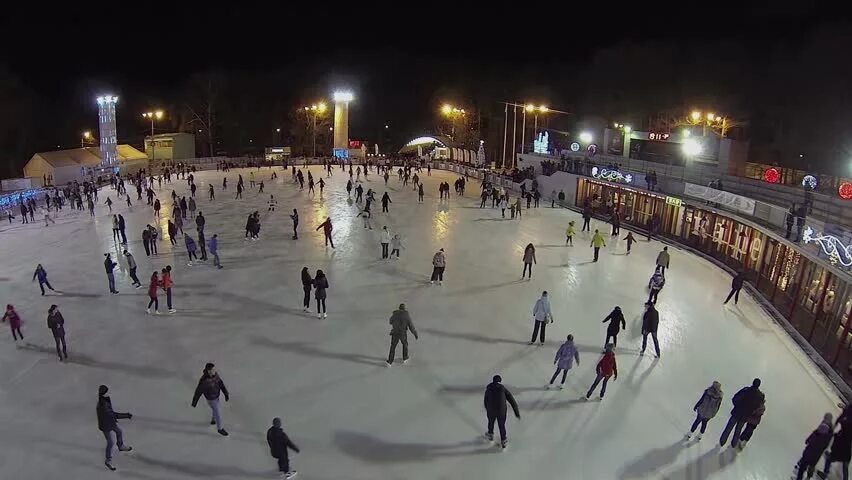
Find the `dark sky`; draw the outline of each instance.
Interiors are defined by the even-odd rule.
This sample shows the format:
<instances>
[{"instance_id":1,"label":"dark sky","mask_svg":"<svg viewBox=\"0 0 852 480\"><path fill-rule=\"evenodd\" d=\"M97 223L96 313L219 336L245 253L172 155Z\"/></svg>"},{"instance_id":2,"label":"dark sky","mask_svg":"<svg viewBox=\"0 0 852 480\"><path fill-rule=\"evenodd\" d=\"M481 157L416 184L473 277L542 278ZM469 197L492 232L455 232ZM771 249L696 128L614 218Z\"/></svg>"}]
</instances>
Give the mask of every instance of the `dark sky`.
<instances>
[{"instance_id":1,"label":"dark sky","mask_svg":"<svg viewBox=\"0 0 852 480\"><path fill-rule=\"evenodd\" d=\"M436 107L443 101L476 103L485 114L502 113L501 101L543 101L554 107L578 113L590 113L590 73L604 52L616 50L617 62L631 65L632 47L644 49L635 55L653 56L657 46L670 88L680 89L681 84L701 84L700 58L707 58L706 83L711 84L709 98L721 98L733 91L753 89L756 73L749 65L762 65L769 56L781 54L822 28L849 29L848 14L811 3L787 7L771 4L756 6L715 2L633 2L629 8L614 2L507 3L353 3L315 7L310 3L279 2L276 7L259 8L232 2L221 8L208 2L72 4L74 8L22 3L7 7L0 21L1 63L41 100L36 137L28 142L34 148L75 143L81 129L97 127L93 97L102 90L116 91L124 100L122 108L136 113L147 106L175 105L188 78L194 73L214 70L238 77L246 89L228 95L284 110L329 94L336 86L351 86L358 98L352 109L353 136L371 137L385 122L393 126L397 141L432 127ZM125 113L119 132L133 138L144 133L145 126ZM643 75L641 59L639 69L619 72L626 80ZM286 123L285 114L275 111L264 123ZM690 70L681 74L676 68L686 60ZM848 59L848 47L835 53ZM738 101L751 117L751 106ZM248 129L272 130L253 124ZM722 76L718 69L734 69Z\"/></svg>"}]
</instances>

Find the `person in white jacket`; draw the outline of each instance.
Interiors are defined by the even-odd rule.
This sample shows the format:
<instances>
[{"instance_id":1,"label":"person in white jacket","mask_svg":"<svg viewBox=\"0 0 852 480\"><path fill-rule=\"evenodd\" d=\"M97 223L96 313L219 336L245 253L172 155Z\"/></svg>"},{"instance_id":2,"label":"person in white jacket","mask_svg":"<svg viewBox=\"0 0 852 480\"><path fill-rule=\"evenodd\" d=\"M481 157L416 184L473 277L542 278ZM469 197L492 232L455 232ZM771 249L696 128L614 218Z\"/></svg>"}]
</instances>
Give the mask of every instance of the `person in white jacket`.
<instances>
[{"instance_id":1,"label":"person in white jacket","mask_svg":"<svg viewBox=\"0 0 852 480\"><path fill-rule=\"evenodd\" d=\"M400 250L404 248L402 244L401 238L399 234L394 234L391 240L391 258L399 259L400 255ZM395 258L394 256L395 253Z\"/></svg>"},{"instance_id":2,"label":"person in white jacket","mask_svg":"<svg viewBox=\"0 0 852 480\"><path fill-rule=\"evenodd\" d=\"M436 280L440 286L443 281L443 275L446 265L446 261L443 247L439 251L434 254L432 262L433 268L430 284L434 284Z\"/></svg>"},{"instance_id":3,"label":"person in white jacket","mask_svg":"<svg viewBox=\"0 0 852 480\"><path fill-rule=\"evenodd\" d=\"M508 207L508 202L506 197L501 197L499 204L501 210L501 214L502 218L505 218L505 211L509 206Z\"/></svg>"},{"instance_id":4,"label":"person in white jacket","mask_svg":"<svg viewBox=\"0 0 852 480\"><path fill-rule=\"evenodd\" d=\"M391 233L388 229L387 226L383 226L383 229L381 233L382 258L383 259L389 259L389 246L391 239Z\"/></svg>"},{"instance_id":5,"label":"person in white jacket","mask_svg":"<svg viewBox=\"0 0 852 480\"><path fill-rule=\"evenodd\" d=\"M550 304L547 291L543 291L541 296L536 302L533 309L534 325L533 333L529 345L535 344L536 337L539 337L540 344L543 345L545 341L545 337L546 325L553 322Z\"/></svg>"},{"instance_id":6,"label":"person in white jacket","mask_svg":"<svg viewBox=\"0 0 852 480\"><path fill-rule=\"evenodd\" d=\"M573 367L575 360L578 366L580 364L578 351L573 342L573 335L569 334L564 342L557 351L553 362L557 367L549 383L545 388L549 388L553 384L560 372L562 372L562 377L560 385L558 387L561 391L565 382L568 371Z\"/></svg>"}]
</instances>

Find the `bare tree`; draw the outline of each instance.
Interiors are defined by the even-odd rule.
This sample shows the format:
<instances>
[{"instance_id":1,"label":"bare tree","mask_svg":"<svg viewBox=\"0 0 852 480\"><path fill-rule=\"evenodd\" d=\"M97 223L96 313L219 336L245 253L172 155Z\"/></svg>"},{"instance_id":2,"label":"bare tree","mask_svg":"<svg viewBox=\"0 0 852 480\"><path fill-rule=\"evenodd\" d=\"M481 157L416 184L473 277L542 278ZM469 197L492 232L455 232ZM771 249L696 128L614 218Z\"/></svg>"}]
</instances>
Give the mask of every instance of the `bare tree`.
<instances>
[{"instance_id":1,"label":"bare tree","mask_svg":"<svg viewBox=\"0 0 852 480\"><path fill-rule=\"evenodd\" d=\"M189 124L202 130L208 145L208 156L216 156L215 146L216 131L220 125L219 113L222 99L224 95L225 79L221 73L211 71L193 75L187 85L184 106L188 114Z\"/></svg>"}]
</instances>

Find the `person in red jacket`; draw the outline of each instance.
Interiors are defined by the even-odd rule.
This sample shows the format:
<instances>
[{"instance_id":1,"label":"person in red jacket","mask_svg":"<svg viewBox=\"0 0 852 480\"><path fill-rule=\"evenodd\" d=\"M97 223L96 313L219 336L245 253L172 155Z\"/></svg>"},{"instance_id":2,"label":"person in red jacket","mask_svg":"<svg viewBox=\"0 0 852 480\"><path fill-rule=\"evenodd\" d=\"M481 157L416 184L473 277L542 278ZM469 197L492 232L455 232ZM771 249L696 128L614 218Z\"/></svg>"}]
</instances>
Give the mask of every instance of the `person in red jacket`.
<instances>
[{"instance_id":1,"label":"person in red jacket","mask_svg":"<svg viewBox=\"0 0 852 480\"><path fill-rule=\"evenodd\" d=\"M149 314L151 313L150 308L153 304L155 309L155 314L159 315L158 306L158 298L157 293L159 288L162 284L158 276L157 271L154 271L151 277L149 286L148 293L150 299L148 305L146 309L146 313Z\"/></svg>"},{"instance_id":2,"label":"person in red jacket","mask_svg":"<svg viewBox=\"0 0 852 480\"><path fill-rule=\"evenodd\" d=\"M7 304L6 311L2 318L3 323L8 319L9 323L15 342L17 342L19 335L22 341L24 337L20 329L22 323L20 318L14 308L11 304Z\"/></svg>"},{"instance_id":3,"label":"person in red jacket","mask_svg":"<svg viewBox=\"0 0 852 480\"><path fill-rule=\"evenodd\" d=\"M331 222L330 217L327 217L325 221L320 224L315 230L323 229L325 240L325 244L327 247L330 243L332 248L335 248L333 243L332 234L333 227Z\"/></svg>"},{"instance_id":4,"label":"person in red jacket","mask_svg":"<svg viewBox=\"0 0 852 480\"><path fill-rule=\"evenodd\" d=\"M605 396L606 387L610 377L617 379L617 365L612 343L605 346L605 353L597 365L596 370L597 376L587 393L584 399L588 400L599 383L603 380L603 383L600 394L600 400Z\"/></svg>"}]
</instances>

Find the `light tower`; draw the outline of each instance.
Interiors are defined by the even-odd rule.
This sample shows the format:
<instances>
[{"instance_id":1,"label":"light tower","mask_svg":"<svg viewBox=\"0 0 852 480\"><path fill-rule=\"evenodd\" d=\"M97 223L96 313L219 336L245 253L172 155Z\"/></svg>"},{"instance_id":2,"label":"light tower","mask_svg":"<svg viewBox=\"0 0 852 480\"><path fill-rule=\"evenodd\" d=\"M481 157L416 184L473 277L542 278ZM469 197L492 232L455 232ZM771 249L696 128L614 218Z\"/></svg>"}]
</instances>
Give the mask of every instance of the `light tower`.
<instances>
[{"instance_id":1,"label":"light tower","mask_svg":"<svg viewBox=\"0 0 852 480\"><path fill-rule=\"evenodd\" d=\"M107 168L115 166L117 159L117 134L116 127L115 106L119 97L110 94L97 97L97 101L99 112L99 126L100 140L101 166Z\"/></svg>"},{"instance_id":2,"label":"light tower","mask_svg":"<svg viewBox=\"0 0 852 480\"><path fill-rule=\"evenodd\" d=\"M354 95L348 91L338 91L333 94L334 105L333 148L336 155L340 150L347 152L343 155L348 156L349 141L348 134L348 105L354 99Z\"/></svg>"}]
</instances>

